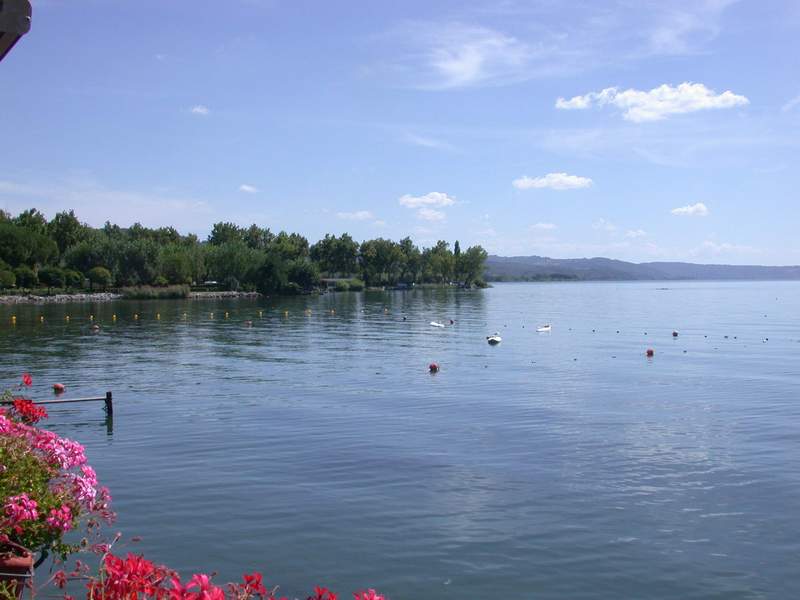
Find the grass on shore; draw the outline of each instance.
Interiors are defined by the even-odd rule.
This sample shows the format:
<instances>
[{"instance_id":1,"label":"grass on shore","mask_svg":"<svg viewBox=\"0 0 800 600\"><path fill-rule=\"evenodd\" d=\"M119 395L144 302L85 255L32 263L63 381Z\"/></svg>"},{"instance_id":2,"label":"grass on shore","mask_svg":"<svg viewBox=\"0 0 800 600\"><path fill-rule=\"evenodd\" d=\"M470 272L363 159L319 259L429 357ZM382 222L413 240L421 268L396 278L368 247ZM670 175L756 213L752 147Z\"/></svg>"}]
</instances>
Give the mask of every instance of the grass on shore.
<instances>
[{"instance_id":1,"label":"grass on shore","mask_svg":"<svg viewBox=\"0 0 800 600\"><path fill-rule=\"evenodd\" d=\"M146 286L125 287L121 288L120 292L124 299L134 299L138 300L157 299L184 299L189 297L190 289L188 285L171 285L162 287Z\"/></svg>"}]
</instances>

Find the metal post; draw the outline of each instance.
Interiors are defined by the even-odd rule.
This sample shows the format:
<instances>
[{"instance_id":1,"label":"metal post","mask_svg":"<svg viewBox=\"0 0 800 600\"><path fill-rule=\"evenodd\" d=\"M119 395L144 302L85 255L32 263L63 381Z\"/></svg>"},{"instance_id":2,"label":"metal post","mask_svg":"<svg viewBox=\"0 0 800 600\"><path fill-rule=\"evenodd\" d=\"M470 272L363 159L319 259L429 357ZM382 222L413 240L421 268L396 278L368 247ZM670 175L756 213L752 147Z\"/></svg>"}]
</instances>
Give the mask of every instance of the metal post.
<instances>
[{"instance_id":1,"label":"metal post","mask_svg":"<svg viewBox=\"0 0 800 600\"><path fill-rule=\"evenodd\" d=\"M113 416L113 409L112 392L107 390L105 398L105 405L106 411L109 416Z\"/></svg>"}]
</instances>

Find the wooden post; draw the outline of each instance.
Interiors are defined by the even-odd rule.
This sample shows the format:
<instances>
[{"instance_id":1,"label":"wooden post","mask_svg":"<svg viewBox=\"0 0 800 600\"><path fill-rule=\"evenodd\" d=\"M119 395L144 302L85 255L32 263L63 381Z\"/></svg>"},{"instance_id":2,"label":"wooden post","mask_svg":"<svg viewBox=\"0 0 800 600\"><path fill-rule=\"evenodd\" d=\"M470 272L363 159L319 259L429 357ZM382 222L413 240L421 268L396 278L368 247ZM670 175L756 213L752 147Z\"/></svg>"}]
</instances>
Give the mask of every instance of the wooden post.
<instances>
[{"instance_id":1,"label":"wooden post","mask_svg":"<svg viewBox=\"0 0 800 600\"><path fill-rule=\"evenodd\" d=\"M112 392L107 390L105 398L105 405L106 411L109 416L113 415L113 409Z\"/></svg>"}]
</instances>

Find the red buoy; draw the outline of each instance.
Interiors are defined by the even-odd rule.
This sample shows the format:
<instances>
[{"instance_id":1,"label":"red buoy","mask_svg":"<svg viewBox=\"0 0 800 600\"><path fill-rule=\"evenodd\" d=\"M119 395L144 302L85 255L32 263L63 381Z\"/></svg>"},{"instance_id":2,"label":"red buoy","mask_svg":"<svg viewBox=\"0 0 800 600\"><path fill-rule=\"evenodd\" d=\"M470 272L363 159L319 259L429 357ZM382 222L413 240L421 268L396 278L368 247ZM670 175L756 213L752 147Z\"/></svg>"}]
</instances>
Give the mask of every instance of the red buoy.
<instances>
[{"instance_id":1,"label":"red buoy","mask_svg":"<svg viewBox=\"0 0 800 600\"><path fill-rule=\"evenodd\" d=\"M439 372L440 368L440 367L437 362L432 362L429 366L429 372L433 374Z\"/></svg>"},{"instance_id":2,"label":"red buoy","mask_svg":"<svg viewBox=\"0 0 800 600\"><path fill-rule=\"evenodd\" d=\"M56 383L54 384L53 385L53 390L55 394L60 394L65 392L65 388L64 384L60 383Z\"/></svg>"},{"instance_id":3,"label":"red buoy","mask_svg":"<svg viewBox=\"0 0 800 600\"><path fill-rule=\"evenodd\" d=\"M654 355L654 350L652 349L647 349L646 352L646 356L649 357L653 357Z\"/></svg>"}]
</instances>

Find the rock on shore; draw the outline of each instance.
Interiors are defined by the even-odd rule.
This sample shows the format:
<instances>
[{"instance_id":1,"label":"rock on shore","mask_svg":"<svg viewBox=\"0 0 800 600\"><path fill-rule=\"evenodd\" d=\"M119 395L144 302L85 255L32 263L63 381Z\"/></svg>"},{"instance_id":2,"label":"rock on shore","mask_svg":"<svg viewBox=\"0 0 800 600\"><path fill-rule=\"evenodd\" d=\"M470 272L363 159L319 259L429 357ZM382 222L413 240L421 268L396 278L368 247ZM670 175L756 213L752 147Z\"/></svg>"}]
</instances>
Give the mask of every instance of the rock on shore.
<instances>
[{"instance_id":1,"label":"rock on shore","mask_svg":"<svg viewBox=\"0 0 800 600\"><path fill-rule=\"evenodd\" d=\"M48 296L24 295L12 295L0 296L0 304L8 305L21 304L51 304L81 302L105 302L119 299L123 296L119 294L107 292L101 293L56 294Z\"/></svg>"}]
</instances>

